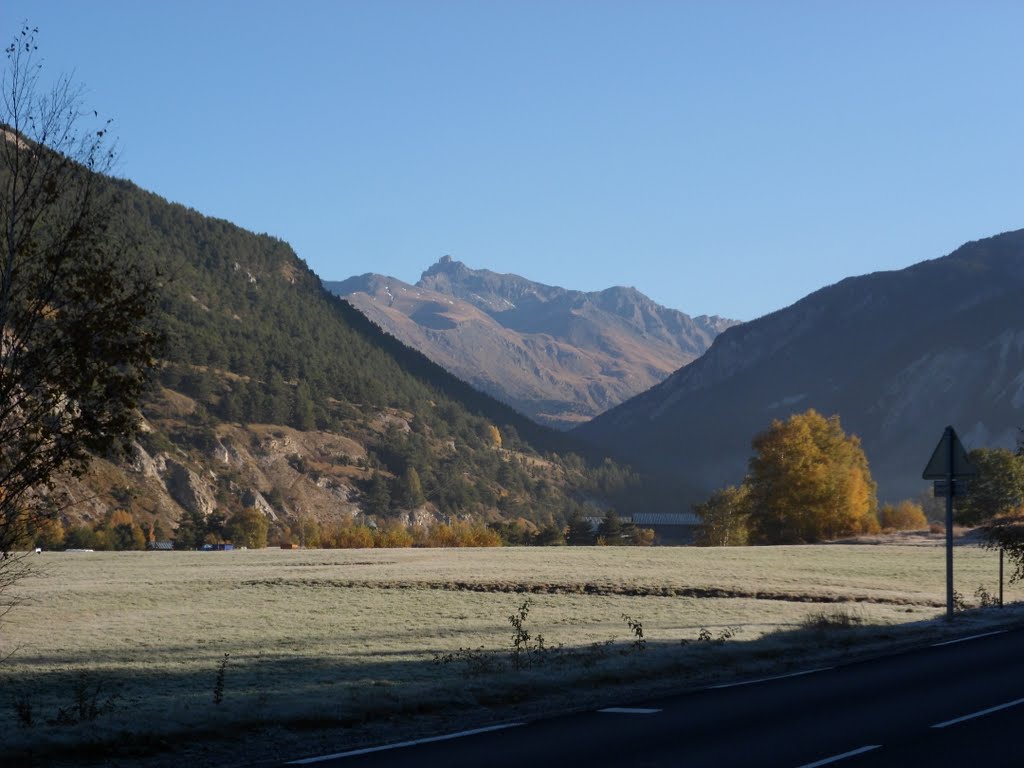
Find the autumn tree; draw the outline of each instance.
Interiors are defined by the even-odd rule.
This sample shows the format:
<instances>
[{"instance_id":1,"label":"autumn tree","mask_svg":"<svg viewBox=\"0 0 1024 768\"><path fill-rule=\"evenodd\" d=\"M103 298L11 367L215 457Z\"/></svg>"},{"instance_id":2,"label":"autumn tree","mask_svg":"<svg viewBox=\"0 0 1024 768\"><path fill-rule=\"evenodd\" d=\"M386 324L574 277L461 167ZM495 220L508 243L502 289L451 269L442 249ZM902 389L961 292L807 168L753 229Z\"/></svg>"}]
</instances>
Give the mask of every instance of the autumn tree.
<instances>
[{"instance_id":1,"label":"autumn tree","mask_svg":"<svg viewBox=\"0 0 1024 768\"><path fill-rule=\"evenodd\" d=\"M58 506L44 502L48 489L58 474L82 475L93 456L127 452L128 441L138 428L137 406L149 380L162 337L154 326L155 281L137 267L130 245L116 235L112 226L119 214L113 184L101 175L109 171L116 156L107 138L107 123L89 126L79 88L66 76L47 87L42 83L34 29L24 27L7 48L0 97L0 425L0 596L20 571L9 552L19 542L27 540L57 513Z\"/></svg>"},{"instance_id":2,"label":"autumn tree","mask_svg":"<svg viewBox=\"0 0 1024 768\"><path fill-rule=\"evenodd\" d=\"M65 531L64 527L59 519L53 518L46 521L37 529L34 541L34 545L45 550L57 550L65 547Z\"/></svg>"},{"instance_id":3,"label":"autumn tree","mask_svg":"<svg viewBox=\"0 0 1024 768\"><path fill-rule=\"evenodd\" d=\"M376 530L373 537L374 546L380 548L406 548L413 546L413 536L406 527L400 524L396 520Z\"/></svg>"},{"instance_id":4,"label":"autumn tree","mask_svg":"<svg viewBox=\"0 0 1024 768\"><path fill-rule=\"evenodd\" d=\"M919 503L909 500L903 500L896 504L886 504L881 507L878 515L880 528L884 531L921 530L928 528L928 521L923 508Z\"/></svg>"},{"instance_id":5,"label":"autumn tree","mask_svg":"<svg viewBox=\"0 0 1024 768\"><path fill-rule=\"evenodd\" d=\"M136 523L131 513L125 510L115 510L110 515L101 529L104 536L106 545L111 549L119 551L130 550L145 550L146 540L140 525Z\"/></svg>"},{"instance_id":6,"label":"autumn tree","mask_svg":"<svg viewBox=\"0 0 1024 768\"><path fill-rule=\"evenodd\" d=\"M736 546L748 544L749 535L748 529L749 505L749 487L745 484L738 486L729 486L713 493L707 501L694 505L693 511L702 520L695 534L695 543L700 546Z\"/></svg>"},{"instance_id":7,"label":"autumn tree","mask_svg":"<svg viewBox=\"0 0 1024 768\"><path fill-rule=\"evenodd\" d=\"M969 492L966 496L954 498L954 506L957 523L970 526L978 525L996 517L1012 513L1024 505L1024 455L1003 448L970 450L967 457L978 473L969 479Z\"/></svg>"},{"instance_id":8,"label":"autumn tree","mask_svg":"<svg viewBox=\"0 0 1024 768\"><path fill-rule=\"evenodd\" d=\"M750 510L749 523L751 543L765 544L802 543L878 531L876 487L869 470L867 459L856 436L847 436L841 427L838 416L825 417L811 409L804 413L794 415L785 421L775 420L769 429L757 435L752 442L754 454L749 463L748 486Z\"/></svg>"},{"instance_id":9,"label":"autumn tree","mask_svg":"<svg viewBox=\"0 0 1024 768\"><path fill-rule=\"evenodd\" d=\"M321 544L321 527L318 521L314 518L307 515L299 515L293 527L294 537L302 548L318 548Z\"/></svg>"},{"instance_id":10,"label":"autumn tree","mask_svg":"<svg viewBox=\"0 0 1024 768\"><path fill-rule=\"evenodd\" d=\"M354 548L372 548L374 544L373 532L369 527L361 525L347 525L335 528L328 538L327 543L328 547L349 549Z\"/></svg>"},{"instance_id":11,"label":"autumn tree","mask_svg":"<svg viewBox=\"0 0 1024 768\"><path fill-rule=\"evenodd\" d=\"M267 546L269 527L269 523L265 514L254 508L249 507L235 513L227 520L227 530L228 536L235 545L253 549L261 549Z\"/></svg>"}]
</instances>

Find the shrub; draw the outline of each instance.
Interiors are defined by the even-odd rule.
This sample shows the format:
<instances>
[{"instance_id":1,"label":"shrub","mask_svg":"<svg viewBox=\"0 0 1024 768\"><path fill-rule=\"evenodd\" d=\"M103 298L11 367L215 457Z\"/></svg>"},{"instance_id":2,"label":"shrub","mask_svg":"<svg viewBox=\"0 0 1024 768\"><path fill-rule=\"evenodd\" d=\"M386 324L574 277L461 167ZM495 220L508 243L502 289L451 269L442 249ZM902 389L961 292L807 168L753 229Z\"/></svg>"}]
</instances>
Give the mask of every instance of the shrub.
<instances>
[{"instance_id":1,"label":"shrub","mask_svg":"<svg viewBox=\"0 0 1024 768\"><path fill-rule=\"evenodd\" d=\"M405 548L412 547L413 543L413 536L408 529L399 524L394 524L382 529L377 530L373 535L374 545L379 548Z\"/></svg>"},{"instance_id":2,"label":"shrub","mask_svg":"<svg viewBox=\"0 0 1024 768\"><path fill-rule=\"evenodd\" d=\"M439 524L432 527L428 532L424 544L428 547L493 547L502 546L501 536L495 531L480 524L471 524L463 522L456 522L450 525Z\"/></svg>"},{"instance_id":3,"label":"shrub","mask_svg":"<svg viewBox=\"0 0 1024 768\"><path fill-rule=\"evenodd\" d=\"M324 546L331 548L353 549L358 548L373 548L375 544L373 532L368 526L358 525L360 526L340 526L322 538Z\"/></svg>"},{"instance_id":4,"label":"shrub","mask_svg":"<svg viewBox=\"0 0 1024 768\"><path fill-rule=\"evenodd\" d=\"M213 703L218 706L223 702L224 696L225 675L230 655L229 653L225 652L222 659L218 663L213 690Z\"/></svg>"},{"instance_id":5,"label":"shrub","mask_svg":"<svg viewBox=\"0 0 1024 768\"><path fill-rule=\"evenodd\" d=\"M928 522L922 506L914 501L904 500L895 505L888 504L883 505L879 512L879 523L883 531L923 530L928 528Z\"/></svg>"},{"instance_id":6,"label":"shrub","mask_svg":"<svg viewBox=\"0 0 1024 768\"><path fill-rule=\"evenodd\" d=\"M634 638L633 645L636 651L643 651L646 646L646 640L644 636L642 621L639 619L635 619L627 614L623 613L622 617Z\"/></svg>"},{"instance_id":7,"label":"shrub","mask_svg":"<svg viewBox=\"0 0 1024 768\"><path fill-rule=\"evenodd\" d=\"M823 610L808 615L801 624L804 629L846 629L861 625L865 622L862 616L844 609L836 609L827 612Z\"/></svg>"}]
</instances>

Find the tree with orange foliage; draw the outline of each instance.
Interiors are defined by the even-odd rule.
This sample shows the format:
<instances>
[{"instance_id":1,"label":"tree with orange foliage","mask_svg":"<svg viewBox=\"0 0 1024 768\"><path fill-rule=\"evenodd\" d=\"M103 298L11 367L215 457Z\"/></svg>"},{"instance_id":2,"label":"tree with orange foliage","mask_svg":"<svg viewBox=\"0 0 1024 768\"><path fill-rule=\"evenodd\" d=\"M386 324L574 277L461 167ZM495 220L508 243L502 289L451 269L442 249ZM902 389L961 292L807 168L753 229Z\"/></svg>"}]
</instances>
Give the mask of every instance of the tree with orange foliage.
<instances>
[{"instance_id":1,"label":"tree with orange foliage","mask_svg":"<svg viewBox=\"0 0 1024 768\"><path fill-rule=\"evenodd\" d=\"M878 531L876 486L871 477L867 459L856 436L848 436L842 429L838 416L825 417L811 409L803 413L794 415L785 421L775 420L769 429L757 435L751 444L756 454L750 459L748 480L750 514L748 522L751 544L805 543Z\"/></svg>"},{"instance_id":2,"label":"tree with orange foliage","mask_svg":"<svg viewBox=\"0 0 1024 768\"><path fill-rule=\"evenodd\" d=\"M928 521L924 511L920 504L910 500L904 500L896 504L884 504L879 511L879 523L883 531L892 530L896 531L905 530L922 530L928 528Z\"/></svg>"},{"instance_id":3,"label":"tree with orange foliage","mask_svg":"<svg viewBox=\"0 0 1024 768\"><path fill-rule=\"evenodd\" d=\"M413 546L414 539L412 533L403 525L397 522L393 522L385 527L377 530L374 535L374 546L378 548L407 548Z\"/></svg>"}]
</instances>

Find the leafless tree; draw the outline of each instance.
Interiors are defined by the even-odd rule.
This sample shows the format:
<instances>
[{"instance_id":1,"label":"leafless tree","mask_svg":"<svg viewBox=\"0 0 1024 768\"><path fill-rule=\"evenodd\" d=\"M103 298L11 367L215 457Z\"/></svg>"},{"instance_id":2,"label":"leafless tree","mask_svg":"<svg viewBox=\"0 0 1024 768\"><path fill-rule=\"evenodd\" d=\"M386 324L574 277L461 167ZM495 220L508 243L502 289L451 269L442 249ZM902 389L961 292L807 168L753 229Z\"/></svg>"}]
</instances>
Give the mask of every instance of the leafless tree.
<instances>
[{"instance_id":1,"label":"leafless tree","mask_svg":"<svg viewBox=\"0 0 1024 768\"><path fill-rule=\"evenodd\" d=\"M82 475L92 457L123 450L138 426L138 402L146 387L162 337L154 322L155 280L132 261L132 249L118 232L116 186L107 175L115 159L106 121L92 126L96 114L82 109L82 90L67 76L44 88L34 29L25 26L7 48L0 98L0 614L13 603L11 588L25 573L24 557L13 553L29 544L34 534L60 511L44 496L59 474Z\"/></svg>"}]
</instances>

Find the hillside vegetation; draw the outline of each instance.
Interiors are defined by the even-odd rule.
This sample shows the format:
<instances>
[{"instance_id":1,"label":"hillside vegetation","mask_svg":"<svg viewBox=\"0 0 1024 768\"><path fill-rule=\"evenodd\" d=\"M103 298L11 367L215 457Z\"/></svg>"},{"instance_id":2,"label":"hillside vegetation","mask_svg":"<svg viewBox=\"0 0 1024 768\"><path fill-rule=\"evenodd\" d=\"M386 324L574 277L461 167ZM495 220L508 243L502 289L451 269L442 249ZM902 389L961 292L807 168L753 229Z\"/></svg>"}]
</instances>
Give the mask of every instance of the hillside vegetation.
<instances>
[{"instance_id":1,"label":"hillside vegetation","mask_svg":"<svg viewBox=\"0 0 1024 768\"><path fill-rule=\"evenodd\" d=\"M159 318L170 340L157 387L143 407L147 430L128 465L98 461L83 482L68 480L58 488L59 503L76 502L63 515L65 529L83 521L93 528L124 512L150 538L169 535L184 515L226 518L245 508L256 509L270 520L272 541L308 541L322 525L362 521L419 523L462 518L483 522L514 519L526 533L561 523L574 511L603 507L637 481L629 472L609 462L590 467L572 452L569 438L541 427L457 379L376 327L351 306L323 290L319 279L282 240L253 233L168 202L125 181L116 181L123 208L117 237L126 238L142 263L159 272Z\"/></svg>"}]
</instances>

